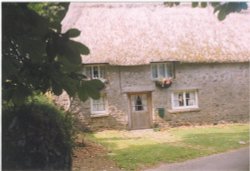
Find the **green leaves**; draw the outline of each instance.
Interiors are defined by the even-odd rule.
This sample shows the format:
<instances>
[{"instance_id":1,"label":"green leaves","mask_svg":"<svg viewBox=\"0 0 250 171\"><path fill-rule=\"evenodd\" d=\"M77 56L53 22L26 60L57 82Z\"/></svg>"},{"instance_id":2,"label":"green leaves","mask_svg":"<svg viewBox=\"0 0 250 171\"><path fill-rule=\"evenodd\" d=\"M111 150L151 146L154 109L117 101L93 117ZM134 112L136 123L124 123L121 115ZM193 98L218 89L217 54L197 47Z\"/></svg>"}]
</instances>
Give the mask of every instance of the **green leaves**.
<instances>
[{"instance_id":1,"label":"green leaves","mask_svg":"<svg viewBox=\"0 0 250 171\"><path fill-rule=\"evenodd\" d=\"M207 2L192 2L192 6L193 8L198 7L204 8L207 7Z\"/></svg>"},{"instance_id":2,"label":"green leaves","mask_svg":"<svg viewBox=\"0 0 250 171\"><path fill-rule=\"evenodd\" d=\"M65 33L66 34L57 33L51 30L46 36L47 43L46 45L46 49L48 56L50 59L51 60L55 60L56 57L60 58L62 57L66 58L61 60L65 62L65 59L70 63L73 64L77 65L81 63L81 54L85 55L89 54L89 50L88 47L80 43L73 40L69 40L70 36L76 36L80 34L80 31L76 29L70 29L70 30Z\"/></svg>"},{"instance_id":3,"label":"green leaves","mask_svg":"<svg viewBox=\"0 0 250 171\"><path fill-rule=\"evenodd\" d=\"M68 36L73 38L74 37L78 37L79 36L81 32L77 29L70 29L64 34L68 35Z\"/></svg>"},{"instance_id":4,"label":"green leaves","mask_svg":"<svg viewBox=\"0 0 250 171\"><path fill-rule=\"evenodd\" d=\"M240 12L241 10L245 10L249 7L248 6L246 2L227 2L229 3L217 4L213 4L214 6L214 13L217 13L218 11L218 19L221 21L225 19L228 14L235 12Z\"/></svg>"},{"instance_id":5,"label":"green leaves","mask_svg":"<svg viewBox=\"0 0 250 171\"><path fill-rule=\"evenodd\" d=\"M68 9L69 3L64 3L66 2L61 3L55 2L43 2L41 3L29 3L28 6L29 9L34 11L35 12L43 18L47 20L50 28L56 29L59 32L61 32L61 22L62 20L65 16Z\"/></svg>"},{"instance_id":6,"label":"green leaves","mask_svg":"<svg viewBox=\"0 0 250 171\"><path fill-rule=\"evenodd\" d=\"M84 76L80 74L81 70L81 55L86 55L90 53L88 47L71 39L80 35L80 31L77 29L70 29L65 33L61 33L61 21L66 14L69 3L3 3L2 9L2 15L3 19L2 24L2 36L3 48L2 52L3 68L3 75L2 79L3 85L2 89L3 95L3 101L11 101L16 104L20 104L24 102L27 96L31 95L33 91L45 93L46 91L51 90L55 95L60 95L64 89L71 97L75 97L77 94L81 94L82 99L87 99L82 95L86 94L94 98L99 97L99 93L100 85L96 81L92 81L81 86L81 83ZM84 88L86 89L87 93L84 93ZM77 92L81 89L81 93Z\"/></svg>"},{"instance_id":7,"label":"green leaves","mask_svg":"<svg viewBox=\"0 0 250 171\"><path fill-rule=\"evenodd\" d=\"M172 7L176 5L177 6L181 3L179 2L164 2L164 4L165 6Z\"/></svg>"},{"instance_id":8,"label":"green leaves","mask_svg":"<svg viewBox=\"0 0 250 171\"><path fill-rule=\"evenodd\" d=\"M52 92L56 95L58 96L61 95L63 90L62 91L62 86L60 86L57 82L53 81L52 84Z\"/></svg>"},{"instance_id":9,"label":"green leaves","mask_svg":"<svg viewBox=\"0 0 250 171\"><path fill-rule=\"evenodd\" d=\"M14 104L19 105L23 104L28 96L32 95L32 91L26 86L22 85L14 85L12 84L11 86L11 82L8 86L5 82L4 84L3 82L3 87L5 87L6 89L4 89L6 91L3 91L3 100L9 101L11 100ZM6 87L6 84L8 87L7 89Z\"/></svg>"},{"instance_id":10,"label":"green leaves","mask_svg":"<svg viewBox=\"0 0 250 171\"><path fill-rule=\"evenodd\" d=\"M75 41L71 40L71 45L74 49L78 50L79 53L84 55L88 55L90 52L89 48L83 44L80 43Z\"/></svg>"},{"instance_id":11,"label":"green leaves","mask_svg":"<svg viewBox=\"0 0 250 171\"><path fill-rule=\"evenodd\" d=\"M18 88L14 89L12 99L13 99L13 103L16 104L20 105L23 104L24 100L25 102L26 97L32 94L29 88L25 87L26 86L22 86L20 87L16 87Z\"/></svg>"},{"instance_id":12,"label":"green leaves","mask_svg":"<svg viewBox=\"0 0 250 171\"><path fill-rule=\"evenodd\" d=\"M248 6L247 2L227 2L223 3L219 2L192 2L192 7L194 8L198 7L205 8L208 6L209 3L214 9L214 13L218 12L218 19L221 21L225 19L228 14L235 12L240 12L241 10L245 10L249 7ZM173 7L175 5L177 6L181 3L177 2L164 2L164 5L169 7Z\"/></svg>"},{"instance_id":13,"label":"green leaves","mask_svg":"<svg viewBox=\"0 0 250 171\"><path fill-rule=\"evenodd\" d=\"M200 2L192 2L192 6L193 8L198 7L199 3Z\"/></svg>"},{"instance_id":14,"label":"green leaves","mask_svg":"<svg viewBox=\"0 0 250 171\"><path fill-rule=\"evenodd\" d=\"M218 15L217 16L220 21L224 20L228 14L235 12L239 12L248 8L248 6L246 2L227 2L223 3L217 2L210 2L210 4L214 9L214 13L217 13L218 11ZM196 7L201 6L203 8L207 7L208 2L192 2L192 7Z\"/></svg>"},{"instance_id":15,"label":"green leaves","mask_svg":"<svg viewBox=\"0 0 250 171\"><path fill-rule=\"evenodd\" d=\"M89 97L93 98L94 99L99 99L100 97L100 89L101 91L104 87L104 82L103 84L100 80L94 79L95 80L86 81L82 81L82 83L79 89L78 95L79 97L82 101L86 101L88 98Z\"/></svg>"},{"instance_id":16,"label":"green leaves","mask_svg":"<svg viewBox=\"0 0 250 171\"><path fill-rule=\"evenodd\" d=\"M207 2L201 2L201 7L203 8L207 7Z\"/></svg>"}]
</instances>

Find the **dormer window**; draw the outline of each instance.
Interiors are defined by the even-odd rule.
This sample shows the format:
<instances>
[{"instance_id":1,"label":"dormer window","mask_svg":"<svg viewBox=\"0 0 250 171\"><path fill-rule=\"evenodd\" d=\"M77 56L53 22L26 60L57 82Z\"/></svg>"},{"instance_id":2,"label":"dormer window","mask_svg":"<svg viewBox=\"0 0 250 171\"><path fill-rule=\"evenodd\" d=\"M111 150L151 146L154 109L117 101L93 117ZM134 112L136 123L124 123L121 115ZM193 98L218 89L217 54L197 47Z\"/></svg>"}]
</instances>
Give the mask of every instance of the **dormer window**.
<instances>
[{"instance_id":1,"label":"dormer window","mask_svg":"<svg viewBox=\"0 0 250 171\"><path fill-rule=\"evenodd\" d=\"M85 66L84 68L84 72L87 77L91 79L104 79L105 77L105 66L101 65L88 65L90 66Z\"/></svg>"},{"instance_id":2,"label":"dormer window","mask_svg":"<svg viewBox=\"0 0 250 171\"><path fill-rule=\"evenodd\" d=\"M173 77L173 63L152 63L151 66L151 75L153 80L164 78L168 78Z\"/></svg>"}]
</instances>

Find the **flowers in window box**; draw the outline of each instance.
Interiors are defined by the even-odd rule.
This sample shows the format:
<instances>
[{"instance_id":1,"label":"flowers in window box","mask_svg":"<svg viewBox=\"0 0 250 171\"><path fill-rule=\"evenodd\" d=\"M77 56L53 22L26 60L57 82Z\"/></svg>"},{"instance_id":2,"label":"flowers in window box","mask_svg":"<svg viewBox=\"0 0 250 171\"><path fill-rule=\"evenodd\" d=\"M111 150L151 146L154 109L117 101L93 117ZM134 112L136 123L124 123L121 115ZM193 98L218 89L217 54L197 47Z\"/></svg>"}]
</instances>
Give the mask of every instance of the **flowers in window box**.
<instances>
[{"instance_id":1,"label":"flowers in window box","mask_svg":"<svg viewBox=\"0 0 250 171\"><path fill-rule=\"evenodd\" d=\"M155 84L160 87L165 88L166 88L170 87L173 81L172 77L168 77L170 78L162 78L156 81Z\"/></svg>"}]
</instances>

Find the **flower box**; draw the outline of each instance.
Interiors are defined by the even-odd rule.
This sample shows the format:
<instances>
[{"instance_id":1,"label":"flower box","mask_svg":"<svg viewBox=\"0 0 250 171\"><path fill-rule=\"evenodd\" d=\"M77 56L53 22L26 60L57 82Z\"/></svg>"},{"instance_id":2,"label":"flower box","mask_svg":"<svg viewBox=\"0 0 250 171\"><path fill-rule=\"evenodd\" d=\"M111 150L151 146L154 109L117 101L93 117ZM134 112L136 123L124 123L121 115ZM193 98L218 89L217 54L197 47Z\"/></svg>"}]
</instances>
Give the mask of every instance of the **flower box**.
<instances>
[{"instance_id":1,"label":"flower box","mask_svg":"<svg viewBox=\"0 0 250 171\"><path fill-rule=\"evenodd\" d=\"M172 82L173 82L171 77L169 78L162 78L158 80L155 81L155 85L161 88L169 88L171 86Z\"/></svg>"}]
</instances>

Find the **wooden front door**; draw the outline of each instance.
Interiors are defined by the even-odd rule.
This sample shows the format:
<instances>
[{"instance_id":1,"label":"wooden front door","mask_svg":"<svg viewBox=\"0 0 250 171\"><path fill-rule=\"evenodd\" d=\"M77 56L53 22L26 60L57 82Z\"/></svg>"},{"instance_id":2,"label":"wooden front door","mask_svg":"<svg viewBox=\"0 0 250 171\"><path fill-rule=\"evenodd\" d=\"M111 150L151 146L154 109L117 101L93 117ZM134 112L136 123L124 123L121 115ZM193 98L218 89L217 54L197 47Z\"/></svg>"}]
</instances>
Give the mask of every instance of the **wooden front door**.
<instances>
[{"instance_id":1,"label":"wooden front door","mask_svg":"<svg viewBox=\"0 0 250 171\"><path fill-rule=\"evenodd\" d=\"M149 93L137 93L135 94L131 94L130 97L130 115L130 128L133 129L141 129L150 128L151 124L151 97Z\"/></svg>"}]
</instances>

